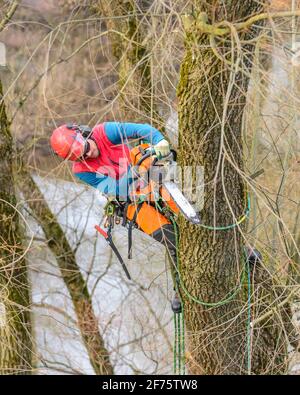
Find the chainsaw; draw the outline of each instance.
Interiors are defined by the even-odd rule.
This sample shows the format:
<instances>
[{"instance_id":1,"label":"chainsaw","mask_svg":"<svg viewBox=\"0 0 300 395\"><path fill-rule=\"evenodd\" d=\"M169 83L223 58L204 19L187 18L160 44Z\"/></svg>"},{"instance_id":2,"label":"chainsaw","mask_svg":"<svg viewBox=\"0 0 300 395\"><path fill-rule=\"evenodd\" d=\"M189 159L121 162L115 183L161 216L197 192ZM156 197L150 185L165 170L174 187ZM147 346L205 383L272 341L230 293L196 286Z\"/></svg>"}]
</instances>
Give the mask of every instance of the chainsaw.
<instances>
[{"instance_id":1,"label":"chainsaw","mask_svg":"<svg viewBox=\"0 0 300 395\"><path fill-rule=\"evenodd\" d=\"M174 156L174 152L163 158L158 158L153 148L146 144L142 144L130 150L130 157L131 163L130 174L131 180L128 199L126 203L117 200L109 201L105 207L104 228L108 228L107 232L98 225L94 227L106 240L116 255L125 272L128 279L131 279L130 275L123 260L114 243L111 234L114 224L118 224L122 221L123 226L128 226L128 258L131 259L132 237L132 230L133 226L137 226L146 233L151 235L153 231L154 222L150 215L155 216L156 210L161 214L160 218L156 219L156 229L163 225L163 221L169 221L171 217L176 220L180 213L190 222L196 225L200 224L200 217L190 202L184 196L176 182L176 162ZM157 210L152 209L152 214L148 215L147 210L151 206ZM153 226L148 226L152 223Z\"/></svg>"},{"instance_id":2,"label":"chainsaw","mask_svg":"<svg viewBox=\"0 0 300 395\"><path fill-rule=\"evenodd\" d=\"M130 157L133 169L135 180L131 187L130 199L135 203L143 199L154 205L158 202L168 216L168 212L177 218L180 212L188 221L198 226L201 221L199 214L181 191L176 180L177 168L177 164L175 160L175 151L171 152L167 157L159 158L155 155L155 150L147 144L141 144L130 151Z\"/></svg>"}]
</instances>

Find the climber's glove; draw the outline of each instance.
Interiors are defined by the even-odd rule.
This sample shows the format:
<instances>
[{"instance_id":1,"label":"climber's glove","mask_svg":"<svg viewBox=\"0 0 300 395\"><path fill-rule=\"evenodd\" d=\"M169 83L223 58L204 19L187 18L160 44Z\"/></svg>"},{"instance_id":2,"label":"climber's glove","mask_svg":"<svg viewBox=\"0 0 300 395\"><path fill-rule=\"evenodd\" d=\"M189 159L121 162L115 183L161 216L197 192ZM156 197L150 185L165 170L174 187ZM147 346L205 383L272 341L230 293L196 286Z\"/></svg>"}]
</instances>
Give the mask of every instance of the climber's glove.
<instances>
[{"instance_id":1,"label":"climber's glove","mask_svg":"<svg viewBox=\"0 0 300 395\"><path fill-rule=\"evenodd\" d=\"M170 153L170 148L169 144L167 140L164 139L160 141L153 147L155 151L155 153L159 159L168 156Z\"/></svg>"}]
</instances>

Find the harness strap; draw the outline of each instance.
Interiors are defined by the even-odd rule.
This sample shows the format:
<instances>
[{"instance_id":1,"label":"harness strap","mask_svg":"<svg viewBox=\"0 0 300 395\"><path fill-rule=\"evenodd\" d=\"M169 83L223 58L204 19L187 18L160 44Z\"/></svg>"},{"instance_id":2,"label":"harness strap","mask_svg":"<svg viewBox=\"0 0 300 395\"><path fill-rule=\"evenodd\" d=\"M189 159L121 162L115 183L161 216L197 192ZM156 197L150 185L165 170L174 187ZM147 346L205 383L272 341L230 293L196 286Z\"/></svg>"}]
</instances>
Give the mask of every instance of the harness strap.
<instances>
[{"instance_id":1,"label":"harness strap","mask_svg":"<svg viewBox=\"0 0 300 395\"><path fill-rule=\"evenodd\" d=\"M131 221L129 221L128 232L128 259L132 259L132 232L133 226L136 222L137 216L139 212L141 209L143 202L139 203L138 204L136 210L133 217Z\"/></svg>"},{"instance_id":2,"label":"harness strap","mask_svg":"<svg viewBox=\"0 0 300 395\"><path fill-rule=\"evenodd\" d=\"M122 226L124 226L125 228L127 221L127 212L129 204L129 202L127 201L124 206L123 211L122 222Z\"/></svg>"},{"instance_id":3,"label":"harness strap","mask_svg":"<svg viewBox=\"0 0 300 395\"><path fill-rule=\"evenodd\" d=\"M131 221L129 222L128 233L128 259L132 259L132 235L133 221Z\"/></svg>"},{"instance_id":4,"label":"harness strap","mask_svg":"<svg viewBox=\"0 0 300 395\"><path fill-rule=\"evenodd\" d=\"M142 204L145 202L139 202L138 204L137 202L137 207L135 212L134 214L131 222L135 223L137 218L137 216L142 207Z\"/></svg>"}]
</instances>

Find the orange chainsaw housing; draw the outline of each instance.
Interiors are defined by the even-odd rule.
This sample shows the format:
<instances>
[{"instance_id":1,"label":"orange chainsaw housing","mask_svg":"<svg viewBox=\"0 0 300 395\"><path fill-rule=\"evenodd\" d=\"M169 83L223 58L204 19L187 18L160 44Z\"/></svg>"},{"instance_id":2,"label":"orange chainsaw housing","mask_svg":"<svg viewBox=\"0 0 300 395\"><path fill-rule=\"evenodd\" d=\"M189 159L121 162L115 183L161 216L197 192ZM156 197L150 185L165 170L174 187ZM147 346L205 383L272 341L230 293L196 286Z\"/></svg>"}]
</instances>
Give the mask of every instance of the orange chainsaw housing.
<instances>
[{"instance_id":1,"label":"orange chainsaw housing","mask_svg":"<svg viewBox=\"0 0 300 395\"><path fill-rule=\"evenodd\" d=\"M143 155L145 155L145 150L151 146L148 144L140 144L140 145L133 148L130 152L130 157L131 163L133 166L137 166L138 161L142 158ZM153 156L149 156L151 157L146 158L138 168L138 173L143 174L148 171L151 166L153 162L155 157Z\"/></svg>"},{"instance_id":2,"label":"orange chainsaw housing","mask_svg":"<svg viewBox=\"0 0 300 395\"><path fill-rule=\"evenodd\" d=\"M135 222L141 230L147 234L151 235L159 229L166 225L171 223L166 217L159 212L152 206L146 202L142 202L140 207L133 203L128 206L127 213L127 217L131 222L136 214Z\"/></svg>"}]
</instances>

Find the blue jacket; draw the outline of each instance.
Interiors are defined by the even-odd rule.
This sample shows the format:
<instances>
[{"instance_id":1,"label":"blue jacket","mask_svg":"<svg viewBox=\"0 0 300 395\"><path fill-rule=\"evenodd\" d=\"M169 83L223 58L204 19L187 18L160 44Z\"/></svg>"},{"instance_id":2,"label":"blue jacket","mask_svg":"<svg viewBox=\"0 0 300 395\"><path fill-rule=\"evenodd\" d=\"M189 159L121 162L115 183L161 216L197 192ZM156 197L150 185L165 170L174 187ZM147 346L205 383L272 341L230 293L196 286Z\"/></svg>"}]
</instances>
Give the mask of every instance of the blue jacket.
<instances>
[{"instance_id":1,"label":"blue jacket","mask_svg":"<svg viewBox=\"0 0 300 395\"><path fill-rule=\"evenodd\" d=\"M152 145L155 145L165 137L156 129L148 124L125 123L115 122L104 122L104 130L106 135L110 142L114 145L127 144L129 140L142 139ZM108 197L116 197L120 200L126 201L128 196L130 184L131 184L133 179L129 167L128 172L121 178L117 180L111 177L95 172L86 172L74 173L79 179L99 190Z\"/></svg>"}]
</instances>

